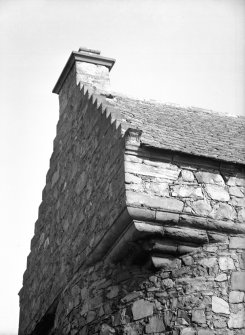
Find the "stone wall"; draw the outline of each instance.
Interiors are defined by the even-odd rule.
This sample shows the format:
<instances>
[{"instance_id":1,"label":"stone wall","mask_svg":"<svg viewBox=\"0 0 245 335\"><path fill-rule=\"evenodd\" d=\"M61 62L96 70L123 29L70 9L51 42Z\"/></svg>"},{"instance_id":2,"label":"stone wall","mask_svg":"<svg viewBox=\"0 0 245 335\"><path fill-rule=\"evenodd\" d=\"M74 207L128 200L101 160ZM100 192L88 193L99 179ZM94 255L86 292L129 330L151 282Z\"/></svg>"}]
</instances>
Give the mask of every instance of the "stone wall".
<instances>
[{"instance_id":1,"label":"stone wall","mask_svg":"<svg viewBox=\"0 0 245 335\"><path fill-rule=\"evenodd\" d=\"M60 119L57 126L57 135L54 141L54 150L50 162L50 168L47 174L46 185L43 191L42 202L40 206L38 219L35 225L35 234L31 242L31 251L27 261L27 269L23 278L23 287L20 292L20 323L19 334L30 334L50 307L54 304L61 291L85 261L93 248L103 236L105 232L125 207L123 151L124 145L120 130L113 124L110 116L93 100L85 89L79 89L74 82L74 73L71 72L62 90L60 97Z\"/></svg>"},{"instance_id":2,"label":"stone wall","mask_svg":"<svg viewBox=\"0 0 245 335\"><path fill-rule=\"evenodd\" d=\"M199 248L190 254L174 258L160 270L156 271L150 268L120 264L112 266L101 262L81 273L70 284L63 293L56 312L54 334L91 335L126 334L130 335L145 334L186 335L243 335L245 330L245 311L244 307L245 295L245 238L240 236L227 236L225 241Z\"/></svg>"},{"instance_id":3,"label":"stone wall","mask_svg":"<svg viewBox=\"0 0 245 335\"><path fill-rule=\"evenodd\" d=\"M166 217L165 222L168 218L172 218L172 223L180 226L187 225L191 226L191 222L196 227L214 230L219 226L221 228L245 233L244 225L245 217L245 182L244 169L242 166L230 165L206 159L188 157L181 155L167 153L157 154L150 154L145 150L136 156L135 153L129 152L125 154L125 172L126 192L127 206L135 208L148 209L153 212L152 219L156 221L162 221ZM210 231L207 237L207 241L211 238ZM171 213L174 215L168 217L166 213Z\"/></svg>"}]
</instances>

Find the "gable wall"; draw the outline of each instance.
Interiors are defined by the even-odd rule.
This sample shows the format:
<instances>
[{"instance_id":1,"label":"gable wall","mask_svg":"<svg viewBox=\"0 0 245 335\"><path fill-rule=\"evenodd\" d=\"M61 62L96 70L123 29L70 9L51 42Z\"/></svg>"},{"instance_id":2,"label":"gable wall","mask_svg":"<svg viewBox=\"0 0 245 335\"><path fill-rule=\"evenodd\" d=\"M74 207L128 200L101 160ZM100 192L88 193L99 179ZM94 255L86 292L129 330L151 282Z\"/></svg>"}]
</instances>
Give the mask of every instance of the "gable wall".
<instances>
[{"instance_id":1,"label":"gable wall","mask_svg":"<svg viewBox=\"0 0 245 335\"><path fill-rule=\"evenodd\" d=\"M107 229L121 212L125 205L124 196L124 182L123 157L124 143L119 131L107 116L100 111L74 84L74 72L71 72L60 96L60 119L57 126L57 135L54 141L54 150L50 162L50 168L47 174L46 182L40 207L38 219L35 225L35 234L31 243L31 251L27 261L27 268L23 280L23 287L20 293L20 334L29 334L67 283L86 259L91 250L99 241Z\"/></svg>"}]
</instances>

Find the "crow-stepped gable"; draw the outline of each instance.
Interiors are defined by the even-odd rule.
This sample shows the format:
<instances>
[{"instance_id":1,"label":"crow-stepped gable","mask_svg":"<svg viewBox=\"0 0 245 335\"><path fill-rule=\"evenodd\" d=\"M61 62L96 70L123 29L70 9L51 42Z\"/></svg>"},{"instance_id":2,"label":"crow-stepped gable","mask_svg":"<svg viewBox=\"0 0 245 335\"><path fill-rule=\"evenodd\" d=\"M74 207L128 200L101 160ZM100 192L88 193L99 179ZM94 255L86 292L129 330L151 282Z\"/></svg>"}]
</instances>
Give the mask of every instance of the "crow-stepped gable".
<instances>
[{"instance_id":1,"label":"crow-stepped gable","mask_svg":"<svg viewBox=\"0 0 245 335\"><path fill-rule=\"evenodd\" d=\"M110 334L223 335L242 335L245 331L245 161L245 117L231 117L193 108L183 108L172 105L134 99L112 92L109 83L109 73L116 60L101 56L99 51L83 48L76 52L72 52L53 91L59 95L60 114L54 146L38 216L20 292L20 308L19 335L106 335Z\"/></svg>"}]
</instances>

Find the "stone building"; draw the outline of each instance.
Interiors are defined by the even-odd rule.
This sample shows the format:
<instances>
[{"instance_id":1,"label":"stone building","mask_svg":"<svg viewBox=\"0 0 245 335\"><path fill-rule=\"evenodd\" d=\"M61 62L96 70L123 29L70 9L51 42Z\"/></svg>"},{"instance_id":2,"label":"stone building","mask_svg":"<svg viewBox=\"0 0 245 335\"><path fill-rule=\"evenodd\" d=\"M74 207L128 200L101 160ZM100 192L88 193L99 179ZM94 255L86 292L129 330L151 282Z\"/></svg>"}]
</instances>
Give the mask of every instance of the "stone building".
<instances>
[{"instance_id":1,"label":"stone building","mask_svg":"<svg viewBox=\"0 0 245 335\"><path fill-rule=\"evenodd\" d=\"M245 141L245 117L231 117L195 108L184 108L153 102L137 100L121 95L111 93L109 86L109 74L115 60L101 56L98 51L81 49L72 53L53 91L59 95L60 115L52 156L33 237L20 293L20 310L19 335L96 335L120 334L213 335L245 335L245 189Z\"/></svg>"}]
</instances>

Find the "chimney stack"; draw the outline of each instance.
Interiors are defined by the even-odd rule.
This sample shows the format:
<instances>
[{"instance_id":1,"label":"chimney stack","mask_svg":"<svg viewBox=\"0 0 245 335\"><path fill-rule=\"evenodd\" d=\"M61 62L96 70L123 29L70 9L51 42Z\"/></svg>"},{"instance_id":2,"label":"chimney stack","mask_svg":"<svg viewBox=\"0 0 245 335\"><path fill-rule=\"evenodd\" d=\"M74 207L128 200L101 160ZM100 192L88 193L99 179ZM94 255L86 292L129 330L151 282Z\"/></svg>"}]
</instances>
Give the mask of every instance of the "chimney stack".
<instances>
[{"instance_id":1,"label":"chimney stack","mask_svg":"<svg viewBox=\"0 0 245 335\"><path fill-rule=\"evenodd\" d=\"M110 58L106 57L100 55L100 51L86 48L80 46L78 52L74 51L71 54L56 84L52 92L59 95L60 105L60 113L65 107L68 99L75 85L81 83L96 89L103 91L110 91L110 84L109 73L115 62L115 59Z\"/></svg>"}]
</instances>

